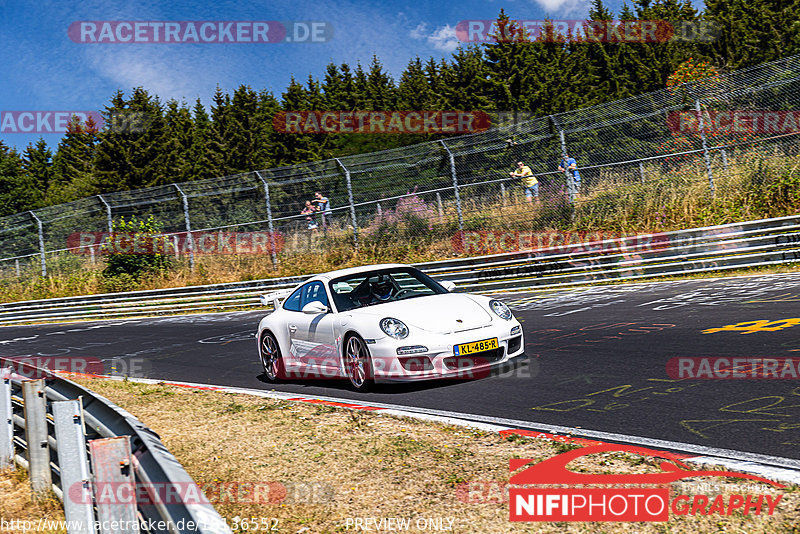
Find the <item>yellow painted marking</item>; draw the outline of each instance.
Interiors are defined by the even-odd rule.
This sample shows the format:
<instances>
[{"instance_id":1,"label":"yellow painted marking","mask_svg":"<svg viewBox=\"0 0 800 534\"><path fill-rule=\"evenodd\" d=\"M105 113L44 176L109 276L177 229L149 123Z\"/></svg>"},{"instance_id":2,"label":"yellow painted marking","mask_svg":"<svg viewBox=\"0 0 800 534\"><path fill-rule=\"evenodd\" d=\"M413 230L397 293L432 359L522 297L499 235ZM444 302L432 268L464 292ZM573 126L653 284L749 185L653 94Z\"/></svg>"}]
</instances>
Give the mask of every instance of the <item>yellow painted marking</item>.
<instances>
[{"instance_id":1,"label":"yellow painted marking","mask_svg":"<svg viewBox=\"0 0 800 534\"><path fill-rule=\"evenodd\" d=\"M703 334L708 334L731 331L732 332L738 331L742 334L751 334L757 332L767 332L776 331L795 326L800 324L800 318L791 318L774 321L764 320L751 321L738 323L718 328L713 328L702 331Z\"/></svg>"}]
</instances>

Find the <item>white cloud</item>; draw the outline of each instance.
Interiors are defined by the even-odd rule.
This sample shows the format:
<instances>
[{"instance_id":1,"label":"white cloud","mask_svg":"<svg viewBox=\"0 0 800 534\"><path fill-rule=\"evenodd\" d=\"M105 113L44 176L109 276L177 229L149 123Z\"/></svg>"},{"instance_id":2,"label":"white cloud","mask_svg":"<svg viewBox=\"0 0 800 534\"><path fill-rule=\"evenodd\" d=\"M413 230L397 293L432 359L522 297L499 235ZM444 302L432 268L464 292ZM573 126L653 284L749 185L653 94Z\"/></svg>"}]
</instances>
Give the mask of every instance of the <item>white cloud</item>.
<instances>
[{"instance_id":1,"label":"white cloud","mask_svg":"<svg viewBox=\"0 0 800 534\"><path fill-rule=\"evenodd\" d=\"M431 32L427 32L427 24L421 23L408 34L414 39L425 40L431 46L437 50L450 53L454 52L461 43L456 36L455 27L447 24L436 29Z\"/></svg>"},{"instance_id":2,"label":"white cloud","mask_svg":"<svg viewBox=\"0 0 800 534\"><path fill-rule=\"evenodd\" d=\"M568 15L576 13L586 13L589 5L589 0L534 0L546 13L551 14Z\"/></svg>"},{"instance_id":3,"label":"white cloud","mask_svg":"<svg viewBox=\"0 0 800 534\"><path fill-rule=\"evenodd\" d=\"M115 85L127 93L134 87L141 86L152 95L158 95L163 103L172 98L179 101L185 98L190 104L196 96L208 97L213 91L214 80L219 80L226 70L212 56L198 62L196 51L162 48L158 45L145 45L140 47L132 45L117 45L97 46L87 45L86 55L89 60L88 64L97 75Z\"/></svg>"}]
</instances>

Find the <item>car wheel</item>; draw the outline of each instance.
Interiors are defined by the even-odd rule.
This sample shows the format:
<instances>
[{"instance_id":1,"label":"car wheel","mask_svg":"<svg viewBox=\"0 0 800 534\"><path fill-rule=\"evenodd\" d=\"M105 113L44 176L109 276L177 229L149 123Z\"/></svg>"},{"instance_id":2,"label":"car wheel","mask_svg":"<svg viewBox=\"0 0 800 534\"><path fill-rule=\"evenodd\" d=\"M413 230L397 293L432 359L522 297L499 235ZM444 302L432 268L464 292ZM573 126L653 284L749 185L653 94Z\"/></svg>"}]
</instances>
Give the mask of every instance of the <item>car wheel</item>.
<instances>
[{"instance_id":1,"label":"car wheel","mask_svg":"<svg viewBox=\"0 0 800 534\"><path fill-rule=\"evenodd\" d=\"M269 382L276 382L284 377L284 363L277 340L271 332L267 332L262 335L259 345L259 352L262 365L264 369L264 374Z\"/></svg>"},{"instance_id":2,"label":"car wheel","mask_svg":"<svg viewBox=\"0 0 800 534\"><path fill-rule=\"evenodd\" d=\"M351 384L356 391L365 392L371 388L374 382L372 364L370 355L365 343L362 338L357 335L352 335L347 339L344 354L344 365L347 376Z\"/></svg>"}]
</instances>

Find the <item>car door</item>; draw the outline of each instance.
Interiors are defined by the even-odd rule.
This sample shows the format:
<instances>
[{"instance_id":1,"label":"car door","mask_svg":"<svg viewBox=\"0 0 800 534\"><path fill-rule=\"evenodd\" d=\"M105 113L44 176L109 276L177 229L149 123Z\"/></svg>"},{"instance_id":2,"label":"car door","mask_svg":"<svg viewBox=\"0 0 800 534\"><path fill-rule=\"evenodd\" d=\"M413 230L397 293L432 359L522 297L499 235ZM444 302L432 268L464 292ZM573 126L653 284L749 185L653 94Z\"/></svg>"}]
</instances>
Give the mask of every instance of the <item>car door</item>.
<instances>
[{"instance_id":1,"label":"car door","mask_svg":"<svg viewBox=\"0 0 800 534\"><path fill-rule=\"evenodd\" d=\"M302 317L302 298L303 290L305 286L301 286L290 295L283 303L282 308L287 312L284 327L286 328L285 333L288 346L286 364L291 367L293 363L300 361L304 352L304 348L302 343L298 343L297 331L298 325L301 321Z\"/></svg>"},{"instance_id":2,"label":"car door","mask_svg":"<svg viewBox=\"0 0 800 534\"><path fill-rule=\"evenodd\" d=\"M338 353L335 341L335 314L330 312L313 314L308 314L300 312L293 323L295 330L290 335L297 347L297 352L301 363L323 371L327 369L338 369ZM310 303L315 302L320 303L330 310L330 306L326 288L322 282L316 281L307 284L302 287L301 302L301 310Z\"/></svg>"}]
</instances>

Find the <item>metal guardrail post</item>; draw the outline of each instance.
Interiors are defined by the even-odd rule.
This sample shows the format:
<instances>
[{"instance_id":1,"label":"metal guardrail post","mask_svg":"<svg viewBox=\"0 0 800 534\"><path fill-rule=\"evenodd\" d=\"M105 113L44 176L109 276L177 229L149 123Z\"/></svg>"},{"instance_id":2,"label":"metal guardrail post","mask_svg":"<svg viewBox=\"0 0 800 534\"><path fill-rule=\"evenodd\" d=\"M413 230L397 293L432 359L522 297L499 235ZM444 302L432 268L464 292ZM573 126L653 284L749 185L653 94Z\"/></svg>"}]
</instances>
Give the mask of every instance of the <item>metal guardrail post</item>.
<instances>
[{"instance_id":1,"label":"metal guardrail post","mask_svg":"<svg viewBox=\"0 0 800 534\"><path fill-rule=\"evenodd\" d=\"M50 451L48 437L48 423L46 417L46 411L45 382L43 378L35 380L26 380L22 382L24 408L25 430L31 487L34 493L44 493L50 490L52 483L52 475L50 467Z\"/></svg>"},{"instance_id":2,"label":"metal guardrail post","mask_svg":"<svg viewBox=\"0 0 800 534\"><path fill-rule=\"evenodd\" d=\"M273 266L277 268L278 261L277 260L276 246L271 205L269 184L262 176L259 171L255 171L255 173L262 182L264 187L266 208L268 224L268 229L270 236L270 247Z\"/></svg>"},{"instance_id":3,"label":"metal guardrail post","mask_svg":"<svg viewBox=\"0 0 800 534\"><path fill-rule=\"evenodd\" d=\"M140 531L137 516L136 495L130 441L129 437L116 437L89 441L94 479L95 501L102 534L136 534ZM130 499L118 499L122 495L130 496ZM113 491L104 492L104 488L113 488Z\"/></svg>"},{"instance_id":4,"label":"metal guardrail post","mask_svg":"<svg viewBox=\"0 0 800 534\"><path fill-rule=\"evenodd\" d=\"M454 155L444 141L445 140L440 140L440 142L448 154L452 179L454 193L455 197L458 221L459 229L463 235L463 216L458 182L454 157Z\"/></svg>"},{"instance_id":5,"label":"metal guardrail post","mask_svg":"<svg viewBox=\"0 0 800 534\"><path fill-rule=\"evenodd\" d=\"M195 264L194 249L193 238L192 236L187 197L178 184L173 184L178 191L182 199L185 221L190 260L190 269L194 271Z\"/></svg>"},{"instance_id":6,"label":"metal guardrail post","mask_svg":"<svg viewBox=\"0 0 800 534\"><path fill-rule=\"evenodd\" d=\"M714 183L710 157L705 130L703 117L701 109L701 103L700 99L695 99L695 108L698 119L698 127L701 139L704 156L704 158L709 184L711 197L713 198L715 194L715 187Z\"/></svg>"},{"instance_id":7,"label":"metal guardrail post","mask_svg":"<svg viewBox=\"0 0 800 534\"><path fill-rule=\"evenodd\" d=\"M6 370L0 370L0 469L9 468L13 468L14 464L13 425L13 415L11 401L11 390L10 373Z\"/></svg>"},{"instance_id":8,"label":"metal guardrail post","mask_svg":"<svg viewBox=\"0 0 800 534\"><path fill-rule=\"evenodd\" d=\"M348 199L350 207L351 216L353 227L354 243L354 247L358 249L358 227L356 215L354 199L352 189L351 176L349 171L343 164L339 158L334 159L344 172L348 195Z\"/></svg>"},{"instance_id":9,"label":"metal guardrail post","mask_svg":"<svg viewBox=\"0 0 800 534\"><path fill-rule=\"evenodd\" d=\"M38 227L38 233L39 245L41 257L42 277L46 277L47 273L46 269L45 246L44 242L43 227L41 220L37 217L33 211L28 211L32 217L36 222Z\"/></svg>"},{"instance_id":10,"label":"metal guardrail post","mask_svg":"<svg viewBox=\"0 0 800 534\"><path fill-rule=\"evenodd\" d=\"M65 517L69 525L68 534L95 534L95 529L91 483L87 453L83 415L82 400L79 398L74 400L58 401L52 403L56 439L58 444L58 459Z\"/></svg>"},{"instance_id":11,"label":"metal guardrail post","mask_svg":"<svg viewBox=\"0 0 800 534\"><path fill-rule=\"evenodd\" d=\"M112 216L112 212L110 204L104 199L102 195L98 194L97 196L105 207L107 216L107 229L109 233L113 232Z\"/></svg>"}]
</instances>

